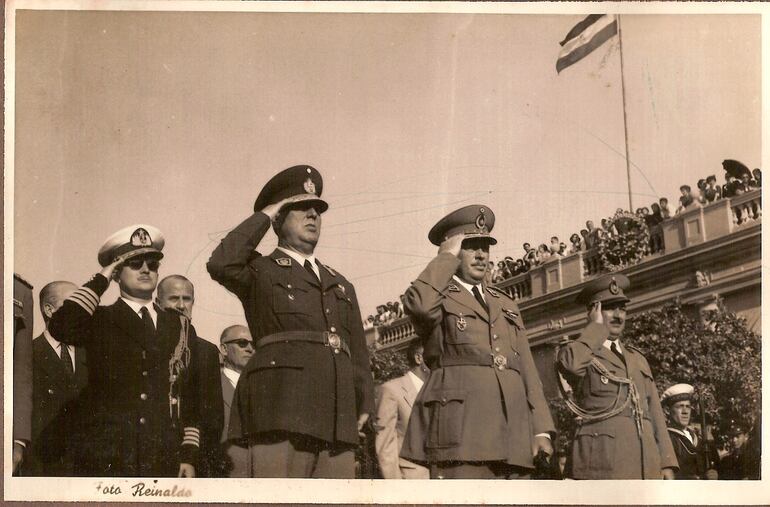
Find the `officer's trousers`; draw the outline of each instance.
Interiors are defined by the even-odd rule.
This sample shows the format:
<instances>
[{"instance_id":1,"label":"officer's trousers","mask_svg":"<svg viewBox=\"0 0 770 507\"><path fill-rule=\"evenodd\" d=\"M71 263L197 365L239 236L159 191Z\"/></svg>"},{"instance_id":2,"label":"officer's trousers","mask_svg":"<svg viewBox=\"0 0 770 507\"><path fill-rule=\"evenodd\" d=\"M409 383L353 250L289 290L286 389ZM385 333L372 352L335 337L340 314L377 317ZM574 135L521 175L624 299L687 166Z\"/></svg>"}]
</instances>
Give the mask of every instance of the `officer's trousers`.
<instances>
[{"instance_id":1,"label":"officer's trousers","mask_svg":"<svg viewBox=\"0 0 770 507\"><path fill-rule=\"evenodd\" d=\"M332 478L351 479L355 478L355 459L353 449L349 446L337 446L319 439L295 433L270 432L249 440L248 458L250 469L250 477L259 478Z\"/></svg>"}]
</instances>

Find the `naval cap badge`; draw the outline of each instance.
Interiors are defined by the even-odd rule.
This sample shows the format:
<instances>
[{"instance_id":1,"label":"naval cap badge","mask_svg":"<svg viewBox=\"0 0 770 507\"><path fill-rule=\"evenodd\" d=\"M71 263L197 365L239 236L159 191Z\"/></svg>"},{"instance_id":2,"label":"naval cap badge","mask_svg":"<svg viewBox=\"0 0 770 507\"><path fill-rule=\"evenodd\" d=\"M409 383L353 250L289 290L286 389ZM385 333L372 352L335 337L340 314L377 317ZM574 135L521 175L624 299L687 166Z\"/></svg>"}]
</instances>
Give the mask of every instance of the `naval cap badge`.
<instances>
[{"instance_id":1,"label":"naval cap badge","mask_svg":"<svg viewBox=\"0 0 770 507\"><path fill-rule=\"evenodd\" d=\"M137 228L132 234L130 240L131 245L139 247L144 246L151 246L152 242L151 238L147 230L143 228Z\"/></svg>"}]
</instances>

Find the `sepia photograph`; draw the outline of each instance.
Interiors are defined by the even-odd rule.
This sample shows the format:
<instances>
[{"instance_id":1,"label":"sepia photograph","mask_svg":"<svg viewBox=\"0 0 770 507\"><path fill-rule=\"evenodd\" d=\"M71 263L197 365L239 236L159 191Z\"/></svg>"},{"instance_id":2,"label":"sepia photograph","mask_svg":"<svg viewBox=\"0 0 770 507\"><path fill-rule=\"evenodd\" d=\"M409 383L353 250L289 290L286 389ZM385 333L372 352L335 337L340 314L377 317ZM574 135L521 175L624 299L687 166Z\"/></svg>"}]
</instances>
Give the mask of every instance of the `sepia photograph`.
<instances>
[{"instance_id":1,"label":"sepia photograph","mask_svg":"<svg viewBox=\"0 0 770 507\"><path fill-rule=\"evenodd\" d=\"M4 500L157 502L480 503L769 503L768 467L762 451L762 185L768 13L761 5L703 3L307 2L18 0L5 2L4 288Z\"/></svg>"}]
</instances>

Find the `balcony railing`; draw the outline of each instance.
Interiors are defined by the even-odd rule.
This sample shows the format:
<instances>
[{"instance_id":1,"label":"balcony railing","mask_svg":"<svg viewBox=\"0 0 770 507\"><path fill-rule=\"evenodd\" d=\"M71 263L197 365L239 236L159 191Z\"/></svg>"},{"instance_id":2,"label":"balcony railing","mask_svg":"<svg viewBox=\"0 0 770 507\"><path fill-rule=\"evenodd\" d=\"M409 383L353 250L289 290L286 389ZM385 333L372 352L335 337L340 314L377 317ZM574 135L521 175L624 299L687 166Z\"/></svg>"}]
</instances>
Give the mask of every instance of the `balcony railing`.
<instances>
[{"instance_id":1,"label":"balcony railing","mask_svg":"<svg viewBox=\"0 0 770 507\"><path fill-rule=\"evenodd\" d=\"M651 254L657 256L669 254L697 244L723 236L761 222L761 190L757 189L739 196L720 200L701 208L694 208L669 219L651 229ZM602 273L601 261L597 250L593 249L553 260L535 267L527 272L505 280L494 285L516 300L525 300L542 296L586 281ZM377 341L381 347L392 347L409 341L414 335L414 329L408 318L403 318L377 328Z\"/></svg>"}]
</instances>

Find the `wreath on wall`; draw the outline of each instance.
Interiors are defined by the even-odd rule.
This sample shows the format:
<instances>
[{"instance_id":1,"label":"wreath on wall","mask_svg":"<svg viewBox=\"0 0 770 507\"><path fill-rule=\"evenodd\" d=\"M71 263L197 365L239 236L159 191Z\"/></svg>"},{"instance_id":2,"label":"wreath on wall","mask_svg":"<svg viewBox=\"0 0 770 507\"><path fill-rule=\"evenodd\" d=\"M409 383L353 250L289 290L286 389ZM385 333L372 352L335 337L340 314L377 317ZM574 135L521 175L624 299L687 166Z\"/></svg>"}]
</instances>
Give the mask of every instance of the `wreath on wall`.
<instances>
[{"instance_id":1,"label":"wreath on wall","mask_svg":"<svg viewBox=\"0 0 770 507\"><path fill-rule=\"evenodd\" d=\"M649 253L650 234L649 229L643 218L627 211L620 211L607 221L607 230L600 234L597 244L603 270L613 272L638 263Z\"/></svg>"}]
</instances>

